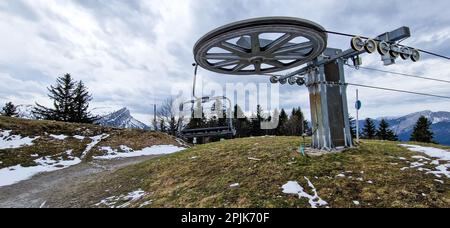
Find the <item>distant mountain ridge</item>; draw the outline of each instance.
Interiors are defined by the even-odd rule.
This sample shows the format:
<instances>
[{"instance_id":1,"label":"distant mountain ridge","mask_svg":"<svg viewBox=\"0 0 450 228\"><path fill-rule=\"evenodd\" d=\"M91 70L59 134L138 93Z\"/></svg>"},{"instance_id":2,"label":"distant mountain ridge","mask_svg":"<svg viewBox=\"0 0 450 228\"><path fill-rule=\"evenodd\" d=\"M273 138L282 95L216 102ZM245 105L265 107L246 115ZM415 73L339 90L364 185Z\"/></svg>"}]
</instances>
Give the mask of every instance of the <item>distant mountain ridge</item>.
<instances>
[{"instance_id":1,"label":"distant mountain ridge","mask_svg":"<svg viewBox=\"0 0 450 228\"><path fill-rule=\"evenodd\" d=\"M102 126L129 129L135 129L150 130L150 127L134 118L131 114L131 113L127 108L123 108L110 114L104 116L99 119L96 123Z\"/></svg>"},{"instance_id":2,"label":"distant mountain ridge","mask_svg":"<svg viewBox=\"0 0 450 228\"><path fill-rule=\"evenodd\" d=\"M399 117L385 117L374 119L375 124L378 126L383 118L389 123L390 127L399 137L400 141L409 141L411 135L414 127L420 117L424 116L429 119L432 123L431 128L434 134L434 139L439 143L445 145L450 145L450 112L433 112L428 110L410 114L405 116ZM362 129L364 126L364 120L360 120L360 128Z\"/></svg>"}]
</instances>

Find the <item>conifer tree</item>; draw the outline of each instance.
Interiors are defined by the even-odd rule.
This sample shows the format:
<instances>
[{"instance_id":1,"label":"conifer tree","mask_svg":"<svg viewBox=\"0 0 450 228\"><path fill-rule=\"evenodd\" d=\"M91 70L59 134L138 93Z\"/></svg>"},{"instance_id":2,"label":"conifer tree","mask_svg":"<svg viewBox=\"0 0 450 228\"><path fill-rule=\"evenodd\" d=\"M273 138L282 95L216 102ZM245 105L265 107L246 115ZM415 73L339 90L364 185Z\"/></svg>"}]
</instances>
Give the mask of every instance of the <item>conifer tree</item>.
<instances>
[{"instance_id":1,"label":"conifer tree","mask_svg":"<svg viewBox=\"0 0 450 228\"><path fill-rule=\"evenodd\" d=\"M373 139L375 138L377 129L376 130L375 124L373 120L369 118L368 117L365 121L365 125L363 129L362 130L362 134L364 138L369 139Z\"/></svg>"},{"instance_id":2,"label":"conifer tree","mask_svg":"<svg viewBox=\"0 0 450 228\"><path fill-rule=\"evenodd\" d=\"M383 119L380 123L379 127L376 134L377 138L381 140L394 141L398 141L398 136L388 127L390 127L386 120Z\"/></svg>"},{"instance_id":3,"label":"conifer tree","mask_svg":"<svg viewBox=\"0 0 450 228\"><path fill-rule=\"evenodd\" d=\"M18 115L16 106L11 102L7 102L9 103L6 103L2 110L1 115L8 117L14 117Z\"/></svg>"},{"instance_id":4,"label":"conifer tree","mask_svg":"<svg viewBox=\"0 0 450 228\"><path fill-rule=\"evenodd\" d=\"M434 143L433 140L433 132L431 131L431 127L432 123L424 116L421 116L415 125L413 133L412 133L410 141L422 142L427 143Z\"/></svg>"},{"instance_id":5,"label":"conifer tree","mask_svg":"<svg viewBox=\"0 0 450 228\"><path fill-rule=\"evenodd\" d=\"M53 100L53 108L48 108L37 103L33 111L33 114L40 119L61 121L66 122L93 123L96 118L91 115L88 110L90 101L92 100L92 97L87 90L83 82L74 81L70 74L66 74L63 76L58 78L55 86L50 86L48 89L49 93L48 95L51 100Z\"/></svg>"}]
</instances>

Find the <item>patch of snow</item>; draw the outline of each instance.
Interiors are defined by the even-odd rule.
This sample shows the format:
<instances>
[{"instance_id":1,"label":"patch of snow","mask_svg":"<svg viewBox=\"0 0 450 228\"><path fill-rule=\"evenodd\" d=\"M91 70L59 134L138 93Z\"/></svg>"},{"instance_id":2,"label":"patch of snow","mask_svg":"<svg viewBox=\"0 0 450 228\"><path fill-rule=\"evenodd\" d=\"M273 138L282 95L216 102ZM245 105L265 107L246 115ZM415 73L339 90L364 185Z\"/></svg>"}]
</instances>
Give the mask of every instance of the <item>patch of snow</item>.
<instances>
[{"instance_id":1,"label":"patch of snow","mask_svg":"<svg viewBox=\"0 0 450 228\"><path fill-rule=\"evenodd\" d=\"M339 178L345 178L347 176L344 174L340 174L335 177Z\"/></svg>"},{"instance_id":2,"label":"patch of snow","mask_svg":"<svg viewBox=\"0 0 450 228\"><path fill-rule=\"evenodd\" d=\"M399 157L398 159L403 160L407 160L407 159L403 157Z\"/></svg>"},{"instance_id":3,"label":"patch of snow","mask_svg":"<svg viewBox=\"0 0 450 228\"><path fill-rule=\"evenodd\" d=\"M0 150L5 149L15 149L20 148L26 146L30 146L34 145L32 142L40 137L31 138L29 137L23 137L19 135L11 135L12 130L7 130L1 131L0 129Z\"/></svg>"},{"instance_id":4,"label":"patch of snow","mask_svg":"<svg viewBox=\"0 0 450 228\"><path fill-rule=\"evenodd\" d=\"M231 183L230 188L239 188L240 186L240 184L238 183L233 183L235 184L232 184Z\"/></svg>"},{"instance_id":5,"label":"patch of snow","mask_svg":"<svg viewBox=\"0 0 450 228\"><path fill-rule=\"evenodd\" d=\"M140 189L139 190L132 192L129 193L125 195L115 196L109 197L103 200L99 203L95 204L95 206L105 206L111 208L125 208L131 205L131 203L135 202L143 197L148 194L144 191ZM119 205L116 204L121 204Z\"/></svg>"},{"instance_id":6,"label":"patch of snow","mask_svg":"<svg viewBox=\"0 0 450 228\"><path fill-rule=\"evenodd\" d=\"M64 169L78 164L82 161L79 158L69 157L70 160L58 160L54 160L50 157L42 157L33 161L38 165L31 167L23 167L20 165L0 169L0 186L6 186L15 184L21 181L29 179L35 175L41 173L46 172L50 172L59 170Z\"/></svg>"},{"instance_id":7,"label":"patch of snow","mask_svg":"<svg viewBox=\"0 0 450 228\"><path fill-rule=\"evenodd\" d=\"M50 134L49 136L57 140L65 140L65 139L69 137L61 134L62 135L56 135Z\"/></svg>"},{"instance_id":8,"label":"patch of snow","mask_svg":"<svg viewBox=\"0 0 450 228\"><path fill-rule=\"evenodd\" d=\"M93 141L90 143L89 143L84 151L81 156L82 159L85 158L86 155L99 143L103 140L109 137L108 133L92 137L89 138Z\"/></svg>"},{"instance_id":9,"label":"patch of snow","mask_svg":"<svg viewBox=\"0 0 450 228\"><path fill-rule=\"evenodd\" d=\"M450 164L445 164L447 165L440 165L436 167L436 171L431 171L427 172L430 174L434 174L436 177L441 178L442 175L447 176L445 177L450 178L450 174L449 170L450 168Z\"/></svg>"},{"instance_id":10,"label":"patch of snow","mask_svg":"<svg viewBox=\"0 0 450 228\"><path fill-rule=\"evenodd\" d=\"M423 156L412 156L413 159L424 160L430 161L432 159L427 158Z\"/></svg>"},{"instance_id":11,"label":"patch of snow","mask_svg":"<svg viewBox=\"0 0 450 228\"><path fill-rule=\"evenodd\" d=\"M450 152L445 150L431 147L426 147L415 145L402 144L399 146L405 147L411 151L423 153L430 157L437 158L441 160L450 161Z\"/></svg>"},{"instance_id":12,"label":"patch of snow","mask_svg":"<svg viewBox=\"0 0 450 228\"><path fill-rule=\"evenodd\" d=\"M93 157L95 158L93 159L105 160L109 159L124 158L136 157L154 155L162 155L176 153L186 149L184 148L171 145L157 145L159 146L154 146L142 149L143 150L136 151L126 146L121 146L122 153L117 150L114 150L110 147L102 147L101 150L105 151L107 155Z\"/></svg>"},{"instance_id":13,"label":"patch of snow","mask_svg":"<svg viewBox=\"0 0 450 228\"><path fill-rule=\"evenodd\" d=\"M416 168L421 167L425 165L425 163L416 162L412 162L410 168Z\"/></svg>"},{"instance_id":14,"label":"patch of snow","mask_svg":"<svg viewBox=\"0 0 450 228\"><path fill-rule=\"evenodd\" d=\"M359 206L360 204L360 202L358 201L353 201L353 204Z\"/></svg>"},{"instance_id":15,"label":"patch of snow","mask_svg":"<svg viewBox=\"0 0 450 228\"><path fill-rule=\"evenodd\" d=\"M84 136L76 135L72 137L76 139L78 140L82 140L81 141L85 139L87 137Z\"/></svg>"},{"instance_id":16,"label":"patch of snow","mask_svg":"<svg viewBox=\"0 0 450 228\"><path fill-rule=\"evenodd\" d=\"M412 162L410 168L416 168L420 171L425 172L428 174L432 174L439 178L445 177L450 178L450 152L445 150L431 147L427 147L415 145L401 144L400 146L404 147L411 151L416 152L422 153L434 159L435 160L422 156L411 156L415 159L419 159L419 162ZM435 165L435 171L425 168L421 167L428 164Z\"/></svg>"},{"instance_id":17,"label":"patch of snow","mask_svg":"<svg viewBox=\"0 0 450 228\"><path fill-rule=\"evenodd\" d=\"M30 156L34 158L37 157L39 157L39 155L37 154L31 154Z\"/></svg>"},{"instance_id":18,"label":"patch of snow","mask_svg":"<svg viewBox=\"0 0 450 228\"><path fill-rule=\"evenodd\" d=\"M151 200L149 201L147 201L143 203L138 207L141 208L142 208L150 205L154 202Z\"/></svg>"},{"instance_id":19,"label":"patch of snow","mask_svg":"<svg viewBox=\"0 0 450 228\"><path fill-rule=\"evenodd\" d=\"M366 181L368 182L366 183L373 184L373 181L369 180L370 181Z\"/></svg>"},{"instance_id":20,"label":"patch of snow","mask_svg":"<svg viewBox=\"0 0 450 228\"><path fill-rule=\"evenodd\" d=\"M439 165L440 165L440 164L439 160L435 160L430 163L433 165L437 165L435 166Z\"/></svg>"},{"instance_id":21,"label":"patch of snow","mask_svg":"<svg viewBox=\"0 0 450 228\"><path fill-rule=\"evenodd\" d=\"M305 198L309 199L309 203L312 208L316 208L319 206L325 206L329 204L323 200L318 196L316 188L314 186L307 177L303 177L307 180L309 186L312 190L314 194L315 195L311 195L305 192L303 187L302 187L298 184L299 183L294 181L290 181L286 184L282 186L283 192L283 193L288 194L293 194L298 195L300 199Z\"/></svg>"},{"instance_id":22,"label":"patch of snow","mask_svg":"<svg viewBox=\"0 0 450 228\"><path fill-rule=\"evenodd\" d=\"M437 179L435 179L435 181L440 183L443 184L444 184L444 181Z\"/></svg>"}]
</instances>

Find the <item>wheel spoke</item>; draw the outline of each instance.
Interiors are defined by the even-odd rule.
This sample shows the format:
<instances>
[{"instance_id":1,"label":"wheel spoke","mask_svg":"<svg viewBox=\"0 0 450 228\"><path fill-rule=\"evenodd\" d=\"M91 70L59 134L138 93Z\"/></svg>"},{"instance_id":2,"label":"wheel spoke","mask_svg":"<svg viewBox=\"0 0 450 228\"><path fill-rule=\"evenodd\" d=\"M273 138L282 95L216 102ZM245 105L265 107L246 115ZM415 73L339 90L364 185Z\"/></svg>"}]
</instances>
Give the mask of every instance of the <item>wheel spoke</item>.
<instances>
[{"instance_id":1,"label":"wheel spoke","mask_svg":"<svg viewBox=\"0 0 450 228\"><path fill-rule=\"evenodd\" d=\"M212 65L217 68L229 66L235 65L240 63L240 61L238 60L226 60L221 62L215 63Z\"/></svg>"},{"instance_id":2,"label":"wheel spoke","mask_svg":"<svg viewBox=\"0 0 450 228\"><path fill-rule=\"evenodd\" d=\"M298 60L303 59L305 58L305 54L301 53L289 53L285 54L279 54L274 56L274 59L277 60Z\"/></svg>"},{"instance_id":3,"label":"wheel spoke","mask_svg":"<svg viewBox=\"0 0 450 228\"><path fill-rule=\"evenodd\" d=\"M248 63L241 63L239 64L235 67L233 68L233 72L236 72L241 70L245 68L251 64Z\"/></svg>"},{"instance_id":4,"label":"wheel spoke","mask_svg":"<svg viewBox=\"0 0 450 228\"><path fill-rule=\"evenodd\" d=\"M254 65L256 74L259 74L261 71L261 63L257 62L259 63L255 63Z\"/></svg>"},{"instance_id":5,"label":"wheel spoke","mask_svg":"<svg viewBox=\"0 0 450 228\"><path fill-rule=\"evenodd\" d=\"M284 64L281 62L277 60L269 60L264 62L267 63L265 64L271 65L275 67L284 67Z\"/></svg>"},{"instance_id":6,"label":"wheel spoke","mask_svg":"<svg viewBox=\"0 0 450 228\"><path fill-rule=\"evenodd\" d=\"M253 34L251 34L252 53L255 54L255 53L259 53L261 50L261 45L259 37L259 34L255 33Z\"/></svg>"},{"instance_id":7,"label":"wheel spoke","mask_svg":"<svg viewBox=\"0 0 450 228\"><path fill-rule=\"evenodd\" d=\"M239 46L228 42L222 42L219 46L219 48L221 48L225 50L229 51L237 55L242 55L249 54L249 50L245 48Z\"/></svg>"},{"instance_id":8,"label":"wheel spoke","mask_svg":"<svg viewBox=\"0 0 450 228\"><path fill-rule=\"evenodd\" d=\"M266 52L268 53L272 53L276 50L284 45L294 38L292 34L287 33L269 44L265 49Z\"/></svg>"},{"instance_id":9,"label":"wheel spoke","mask_svg":"<svg viewBox=\"0 0 450 228\"><path fill-rule=\"evenodd\" d=\"M311 49L313 48L313 43L311 42L304 42L306 43L302 43L288 46L284 47L283 47L279 49L274 52L275 55L278 54L294 52L296 52Z\"/></svg>"},{"instance_id":10,"label":"wheel spoke","mask_svg":"<svg viewBox=\"0 0 450 228\"><path fill-rule=\"evenodd\" d=\"M206 54L204 58L208 60L239 60L242 58L234 54L230 53L208 53L210 54Z\"/></svg>"}]
</instances>

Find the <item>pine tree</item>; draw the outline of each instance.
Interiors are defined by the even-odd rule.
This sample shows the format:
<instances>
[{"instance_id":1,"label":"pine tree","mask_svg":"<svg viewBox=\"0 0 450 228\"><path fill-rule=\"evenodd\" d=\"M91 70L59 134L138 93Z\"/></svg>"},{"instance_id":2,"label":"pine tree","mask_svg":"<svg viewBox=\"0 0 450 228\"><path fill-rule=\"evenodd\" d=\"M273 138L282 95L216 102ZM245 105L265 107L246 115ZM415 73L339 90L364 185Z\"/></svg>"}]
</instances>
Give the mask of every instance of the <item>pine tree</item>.
<instances>
[{"instance_id":1,"label":"pine tree","mask_svg":"<svg viewBox=\"0 0 450 228\"><path fill-rule=\"evenodd\" d=\"M410 141L422 142L427 143L434 143L433 140L433 132L431 131L431 127L432 123L424 116L421 116L415 125L413 133L412 133Z\"/></svg>"},{"instance_id":2,"label":"pine tree","mask_svg":"<svg viewBox=\"0 0 450 228\"><path fill-rule=\"evenodd\" d=\"M89 110L88 112L89 106L89 102L92 101L92 97L88 92L86 87L82 81L79 81L74 89L73 108L72 118L71 118L70 122L83 123L92 123L98 119L90 114Z\"/></svg>"},{"instance_id":3,"label":"pine tree","mask_svg":"<svg viewBox=\"0 0 450 228\"><path fill-rule=\"evenodd\" d=\"M362 130L362 134L364 138L369 139L374 139L376 135L376 128L373 120L369 118L368 117L365 121L365 125L363 129Z\"/></svg>"},{"instance_id":4,"label":"pine tree","mask_svg":"<svg viewBox=\"0 0 450 228\"><path fill-rule=\"evenodd\" d=\"M287 135L294 136L299 136L303 135L305 128L305 120L303 112L302 112L300 107L298 108L294 108L290 117L286 125Z\"/></svg>"},{"instance_id":5,"label":"pine tree","mask_svg":"<svg viewBox=\"0 0 450 228\"><path fill-rule=\"evenodd\" d=\"M251 132L251 124L249 120L245 115L241 108L237 105L235 105L233 113L233 124L236 130L236 137L241 138L250 136Z\"/></svg>"},{"instance_id":6,"label":"pine tree","mask_svg":"<svg viewBox=\"0 0 450 228\"><path fill-rule=\"evenodd\" d=\"M160 132L161 132L165 133L167 129L166 128L166 124L164 119L160 119L160 123L159 121L160 127L159 125Z\"/></svg>"},{"instance_id":7,"label":"pine tree","mask_svg":"<svg viewBox=\"0 0 450 228\"><path fill-rule=\"evenodd\" d=\"M286 129L286 125L288 121L288 117L289 118L285 110L283 109L282 109L279 116L279 123L278 127L276 131L276 135L281 136L283 136L287 135Z\"/></svg>"},{"instance_id":8,"label":"pine tree","mask_svg":"<svg viewBox=\"0 0 450 228\"><path fill-rule=\"evenodd\" d=\"M178 124L175 117L171 117L169 123L169 134L173 136L176 136L178 129Z\"/></svg>"},{"instance_id":9,"label":"pine tree","mask_svg":"<svg viewBox=\"0 0 450 228\"><path fill-rule=\"evenodd\" d=\"M48 87L49 95L48 93L49 98L53 100L53 108L48 108L37 103L33 113L35 116L41 119L69 122L91 123L95 121L95 119L88 111L89 103L92 99L91 95L88 93L87 89L81 81L79 82L73 80L70 74L66 74L58 79L56 85Z\"/></svg>"},{"instance_id":10,"label":"pine tree","mask_svg":"<svg viewBox=\"0 0 450 228\"><path fill-rule=\"evenodd\" d=\"M383 119L380 123L379 127L376 133L377 138L381 140L394 141L398 141L398 137L389 127L389 125L386 120Z\"/></svg>"},{"instance_id":11,"label":"pine tree","mask_svg":"<svg viewBox=\"0 0 450 228\"><path fill-rule=\"evenodd\" d=\"M252 129L251 136L262 136L264 132L261 128L261 124L265 119L263 112L264 112L261 106L259 105L257 105L256 113L257 114L252 116L251 121Z\"/></svg>"},{"instance_id":12,"label":"pine tree","mask_svg":"<svg viewBox=\"0 0 450 228\"><path fill-rule=\"evenodd\" d=\"M11 102L7 102L9 103L6 103L2 110L1 114L4 116L9 117L16 117L18 115L16 106Z\"/></svg>"}]
</instances>

